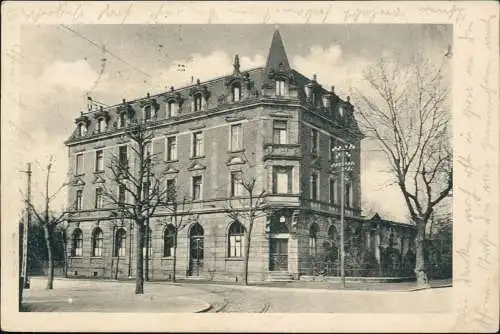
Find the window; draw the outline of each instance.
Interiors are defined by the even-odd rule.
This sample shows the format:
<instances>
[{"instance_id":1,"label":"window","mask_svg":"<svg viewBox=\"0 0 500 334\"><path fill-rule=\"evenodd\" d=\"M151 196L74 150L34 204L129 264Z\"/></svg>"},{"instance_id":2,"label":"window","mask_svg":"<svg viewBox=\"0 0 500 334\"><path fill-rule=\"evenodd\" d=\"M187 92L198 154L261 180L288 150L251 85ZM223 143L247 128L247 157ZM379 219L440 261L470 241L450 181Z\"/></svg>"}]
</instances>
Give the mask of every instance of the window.
<instances>
[{"instance_id":1,"label":"window","mask_svg":"<svg viewBox=\"0 0 500 334\"><path fill-rule=\"evenodd\" d=\"M151 142L146 142L144 145L145 158L150 158L151 156L152 150L152 146Z\"/></svg>"},{"instance_id":2,"label":"window","mask_svg":"<svg viewBox=\"0 0 500 334\"><path fill-rule=\"evenodd\" d=\"M118 191L119 189L118 199L119 203L125 203L126 201L126 188L124 184L120 184L119 187Z\"/></svg>"},{"instance_id":3,"label":"window","mask_svg":"<svg viewBox=\"0 0 500 334\"><path fill-rule=\"evenodd\" d=\"M106 129L106 122L104 118L100 118L98 119L97 128L97 132L99 132L100 133L105 131Z\"/></svg>"},{"instance_id":4,"label":"window","mask_svg":"<svg viewBox=\"0 0 500 334\"><path fill-rule=\"evenodd\" d=\"M122 128L126 126L126 117L125 113L121 112L119 116L119 120L118 124L119 128Z\"/></svg>"},{"instance_id":5,"label":"window","mask_svg":"<svg viewBox=\"0 0 500 334\"><path fill-rule=\"evenodd\" d=\"M144 234L143 247L143 252L144 256L148 255L148 259L152 257L152 233L151 228L148 227L145 232Z\"/></svg>"},{"instance_id":6,"label":"window","mask_svg":"<svg viewBox=\"0 0 500 334\"><path fill-rule=\"evenodd\" d=\"M103 242L103 233L101 229L100 228L96 228L93 232L92 237L92 256L97 257L98 257L102 256Z\"/></svg>"},{"instance_id":7,"label":"window","mask_svg":"<svg viewBox=\"0 0 500 334\"><path fill-rule=\"evenodd\" d=\"M233 124L235 125L231 125L231 151L241 150L242 148L242 125L240 124Z\"/></svg>"},{"instance_id":8,"label":"window","mask_svg":"<svg viewBox=\"0 0 500 334\"><path fill-rule=\"evenodd\" d=\"M103 151L104 150L97 150L96 153L96 159L95 170L96 172L100 172L104 171Z\"/></svg>"},{"instance_id":9,"label":"window","mask_svg":"<svg viewBox=\"0 0 500 334\"><path fill-rule=\"evenodd\" d=\"M87 132L87 128L85 124L80 123L78 126L78 135L80 136L84 136Z\"/></svg>"},{"instance_id":10,"label":"window","mask_svg":"<svg viewBox=\"0 0 500 334\"><path fill-rule=\"evenodd\" d=\"M175 179L168 179L167 181L166 198L168 202L173 201L176 199L176 184Z\"/></svg>"},{"instance_id":11,"label":"window","mask_svg":"<svg viewBox=\"0 0 500 334\"><path fill-rule=\"evenodd\" d=\"M273 122L273 143L276 144L287 144L287 122L285 121L277 121L277 120Z\"/></svg>"},{"instance_id":12,"label":"window","mask_svg":"<svg viewBox=\"0 0 500 334\"><path fill-rule=\"evenodd\" d=\"M194 111L201 111L202 107L202 98L201 94L196 94L194 97Z\"/></svg>"},{"instance_id":13,"label":"window","mask_svg":"<svg viewBox=\"0 0 500 334\"><path fill-rule=\"evenodd\" d=\"M315 155L317 155L319 150L319 140L318 131L314 129L311 129L311 153Z\"/></svg>"},{"instance_id":14,"label":"window","mask_svg":"<svg viewBox=\"0 0 500 334\"><path fill-rule=\"evenodd\" d=\"M193 133L193 144L192 142L193 148L193 157L203 156L203 132L200 131L198 132Z\"/></svg>"},{"instance_id":15,"label":"window","mask_svg":"<svg viewBox=\"0 0 500 334\"><path fill-rule=\"evenodd\" d=\"M95 204L95 208L102 208L103 206L103 189L99 187L97 189L96 187Z\"/></svg>"},{"instance_id":16,"label":"window","mask_svg":"<svg viewBox=\"0 0 500 334\"><path fill-rule=\"evenodd\" d=\"M231 224L228 233L228 257L243 257L243 240L245 232L245 228L240 222L236 221Z\"/></svg>"},{"instance_id":17,"label":"window","mask_svg":"<svg viewBox=\"0 0 500 334\"><path fill-rule=\"evenodd\" d=\"M164 231L164 243L163 256L165 257L169 257L173 256L174 251L175 233L175 229L172 224L168 224Z\"/></svg>"},{"instance_id":18,"label":"window","mask_svg":"<svg viewBox=\"0 0 500 334\"><path fill-rule=\"evenodd\" d=\"M282 167L274 166L273 169L273 193L277 194L281 194L292 193L292 167Z\"/></svg>"},{"instance_id":19,"label":"window","mask_svg":"<svg viewBox=\"0 0 500 334\"><path fill-rule=\"evenodd\" d=\"M283 80L277 80L276 83L276 96L285 96L285 81Z\"/></svg>"},{"instance_id":20,"label":"window","mask_svg":"<svg viewBox=\"0 0 500 334\"><path fill-rule=\"evenodd\" d=\"M82 231L78 228L74 231L73 235L72 250L71 255L74 256L82 256L83 244L83 235Z\"/></svg>"},{"instance_id":21,"label":"window","mask_svg":"<svg viewBox=\"0 0 500 334\"><path fill-rule=\"evenodd\" d=\"M127 168L128 166L128 157L127 146L125 145L121 145L123 146L119 146L119 167L122 168Z\"/></svg>"},{"instance_id":22,"label":"window","mask_svg":"<svg viewBox=\"0 0 500 334\"><path fill-rule=\"evenodd\" d=\"M152 114L151 105L148 105L144 107L144 118L146 121L151 120L152 116Z\"/></svg>"},{"instance_id":23,"label":"window","mask_svg":"<svg viewBox=\"0 0 500 334\"><path fill-rule=\"evenodd\" d=\"M313 223L310 229L309 238L309 247L310 255L312 256L316 256L317 254L317 234L319 230L319 228L317 224L315 223Z\"/></svg>"},{"instance_id":24,"label":"window","mask_svg":"<svg viewBox=\"0 0 500 334\"><path fill-rule=\"evenodd\" d=\"M330 150L329 155L330 157L330 161L334 161L335 156L334 149L337 145L337 142L335 138L331 137L330 140Z\"/></svg>"},{"instance_id":25,"label":"window","mask_svg":"<svg viewBox=\"0 0 500 334\"><path fill-rule=\"evenodd\" d=\"M352 207L352 186L351 182L346 182L345 187L345 207L350 208Z\"/></svg>"},{"instance_id":26,"label":"window","mask_svg":"<svg viewBox=\"0 0 500 334\"><path fill-rule=\"evenodd\" d=\"M176 116L177 112L176 107L176 103L172 100L173 101L169 101L167 105L167 115L168 117L172 117Z\"/></svg>"},{"instance_id":27,"label":"window","mask_svg":"<svg viewBox=\"0 0 500 334\"><path fill-rule=\"evenodd\" d=\"M75 209L77 211L81 210L82 208L82 198L83 190L77 190L76 192Z\"/></svg>"},{"instance_id":28,"label":"window","mask_svg":"<svg viewBox=\"0 0 500 334\"><path fill-rule=\"evenodd\" d=\"M239 85L234 85L232 89L232 101L235 102L236 102L240 101L241 97L241 90Z\"/></svg>"},{"instance_id":29,"label":"window","mask_svg":"<svg viewBox=\"0 0 500 334\"><path fill-rule=\"evenodd\" d=\"M174 136L167 138L167 161L170 161L177 160L177 144L176 137Z\"/></svg>"},{"instance_id":30,"label":"window","mask_svg":"<svg viewBox=\"0 0 500 334\"><path fill-rule=\"evenodd\" d=\"M311 199L314 200L318 200L318 174L314 173L311 176Z\"/></svg>"},{"instance_id":31,"label":"window","mask_svg":"<svg viewBox=\"0 0 500 334\"><path fill-rule=\"evenodd\" d=\"M126 231L122 228L120 228L116 233L115 245L114 254L115 257L120 257L125 256L126 248Z\"/></svg>"},{"instance_id":32,"label":"window","mask_svg":"<svg viewBox=\"0 0 500 334\"><path fill-rule=\"evenodd\" d=\"M80 175L83 174L83 153L81 153L76 155L76 160L75 164L76 164L75 168L76 172L76 175Z\"/></svg>"},{"instance_id":33,"label":"window","mask_svg":"<svg viewBox=\"0 0 500 334\"><path fill-rule=\"evenodd\" d=\"M194 200L198 200L202 199L202 176L194 176L192 179L192 199Z\"/></svg>"},{"instance_id":34,"label":"window","mask_svg":"<svg viewBox=\"0 0 500 334\"><path fill-rule=\"evenodd\" d=\"M337 183L335 179L331 178L330 177L329 184L329 193L330 203L333 204L338 204L337 191Z\"/></svg>"},{"instance_id":35,"label":"window","mask_svg":"<svg viewBox=\"0 0 500 334\"><path fill-rule=\"evenodd\" d=\"M238 196L242 196L242 192L243 188L242 183L242 174L239 170L235 172L231 172L231 196L234 197Z\"/></svg>"}]
</instances>

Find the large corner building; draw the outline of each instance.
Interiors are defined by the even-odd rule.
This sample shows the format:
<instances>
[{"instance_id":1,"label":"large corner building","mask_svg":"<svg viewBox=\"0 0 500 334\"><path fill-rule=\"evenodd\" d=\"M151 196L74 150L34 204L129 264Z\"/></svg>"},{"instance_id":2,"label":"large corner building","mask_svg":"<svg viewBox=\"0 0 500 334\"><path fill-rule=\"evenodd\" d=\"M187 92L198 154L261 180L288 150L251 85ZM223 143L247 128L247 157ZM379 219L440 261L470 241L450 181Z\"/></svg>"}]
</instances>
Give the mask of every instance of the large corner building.
<instances>
[{"instance_id":1,"label":"large corner building","mask_svg":"<svg viewBox=\"0 0 500 334\"><path fill-rule=\"evenodd\" d=\"M177 255L177 278L200 277L234 281L241 279L244 249L244 235L248 229L245 221L232 221L226 213L227 201L245 195L238 183L246 174L256 177L256 191L266 190L266 203L273 209L271 214L258 216L253 229L249 261L249 279L255 281L279 278L295 279L319 273L335 277L339 272L340 177L332 166L333 158L332 148L343 143L351 143L356 147L351 153L354 169L348 173L345 188L345 218L346 275L351 276L411 276L414 262L414 229L410 226L384 220L378 216L368 219L361 216L360 199L360 148L363 135L359 130L349 98L341 99L332 88L326 89L316 82L316 74L310 78L291 68L280 33L275 30L265 66L244 71L240 70L239 57L235 56L231 74L205 82L196 81L192 85L129 101L124 100L115 106L90 108L76 119L74 131L66 143L69 149L71 186L68 200L71 207L68 235L68 276L132 278L135 274L135 231L133 223L112 218L112 208L103 198L102 183L111 182L107 168L112 156L128 155L123 133L131 121L149 124L155 128L154 151L161 154L168 167L167 179L183 187L190 200L190 208L199 218L179 232ZM172 275L173 251L167 211L159 209L150 220L149 246L147 264L150 279L168 279Z\"/></svg>"}]
</instances>

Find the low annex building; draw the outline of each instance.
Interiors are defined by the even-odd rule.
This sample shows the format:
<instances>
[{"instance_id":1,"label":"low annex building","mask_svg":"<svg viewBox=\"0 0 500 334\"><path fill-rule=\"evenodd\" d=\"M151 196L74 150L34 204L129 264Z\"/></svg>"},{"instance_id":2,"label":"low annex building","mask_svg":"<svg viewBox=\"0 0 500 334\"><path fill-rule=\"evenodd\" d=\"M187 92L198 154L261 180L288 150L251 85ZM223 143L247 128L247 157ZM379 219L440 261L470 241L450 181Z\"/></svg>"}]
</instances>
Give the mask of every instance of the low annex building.
<instances>
[{"instance_id":1,"label":"low annex building","mask_svg":"<svg viewBox=\"0 0 500 334\"><path fill-rule=\"evenodd\" d=\"M351 153L354 168L348 175L345 187L345 243L347 276L412 276L414 263L413 226L383 220L377 215L369 219L361 216L360 169L360 147L363 136L358 127L349 98L345 100L318 84L315 76L308 78L290 67L280 33L275 30L265 66L240 72L239 57L235 56L232 74L205 82L198 81L189 86L150 96L108 107L94 105L76 119L74 131L66 143L69 149L71 186L68 200L72 210L69 220L68 237L68 276L133 278L135 271L135 231L133 222L117 219L110 214L114 208L103 199L102 184L112 182L107 167L112 156L127 155L126 143L122 142L124 131L131 121L149 124L157 133L151 149L156 153L160 152L168 167L167 180L183 186L197 219L179 232L176 278L203 277L218 280L239 280L243 271L244 235L248 228L245 221L232 221L225 211L227 201L244 195L237 181L248 174L255 175L257 192L264 189L266 202L273 213L259 215L253 228L249 262L249 280L266 280L283 274L291 279L320 274L330 276L339 275L339 255L340 179L332 164L334 158L332 148L343 143L351 143L356 147ZM149 219L150 229L146 263L149 279L169 279L172 273L173 247L167 212L160 209Z\"/></svg>"}]
</instances>

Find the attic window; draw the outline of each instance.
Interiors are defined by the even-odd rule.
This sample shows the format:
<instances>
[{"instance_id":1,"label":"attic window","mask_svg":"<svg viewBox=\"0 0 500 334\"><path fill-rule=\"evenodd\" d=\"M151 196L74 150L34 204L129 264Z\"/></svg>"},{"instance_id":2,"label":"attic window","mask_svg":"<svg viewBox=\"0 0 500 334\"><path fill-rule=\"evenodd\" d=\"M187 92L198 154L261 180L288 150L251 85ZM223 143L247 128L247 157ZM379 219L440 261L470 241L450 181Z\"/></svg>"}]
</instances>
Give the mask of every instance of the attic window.
<instances>
[{"instance_id":1,"label":"attic window","mask_svg":"<svg viewBox=\"0 0 500 334\"><path fill-rule=\"evenodd\" d=\"M202 97L201 93L194 95L194 111L201 111L202 107Z\"/></svg>"},{"instance_id":2,"label":"attic window","mask_svg":"<svg viewBox=\"0 0 500 334\"><path fill-rule=\"evenodd\" d=\"M78 136L85 136L87 132L87 126L85 124L81 123L78 126Z\"/></svg>"},{"instance_id":3,"label":"attic window","mask_svg":"<svg viewBox=\"0 0 500 334\"><path fill-rule=\"evenodd\" d=\"M338 110L340 117L343 117L344 115L344 110L342 106L340 106L339 105Z\"/></svg>"},{"instance_id":4,"label":"attic window","mask_svg":"<svg viewBox=\"0 0 500 334\"><path fill-rule=\"evenodd\" d=\"M119 128L122 128L126 126L126 120L125 113L121 113L119 116L119 122L118 124Z\"/></svg>"},{"instance_id":5,"label":"attic window","mask_svg":"<svg viewBox=\"0 0 500 334\"><path fill-rule=\"evenodd\" d=\"M168 117L172 117L176 116L177 112L176 108L176 104L174 100L169 100L167 104L167 113Z\"/></svg>"},{"instance_id":6,"label":"attic window","mask_svg":"<svg viewBox=\"0 0 500 334\"><path fill-rule=\"evenodd\" d=\"M240 101L241 97L241 88L239 84L234 84L232 88L232 100L233 102L237 102Z\"/></svg>"},{"instance_id":7,"label":"attic window","mask_svg":"<svg viewBox=\"0 0 500 334\"><path fill-rule=\"evenodd\" d=\"M97 128L97 132L100 133L105 131L106 129L106 122L104 118L102 117L98 119Z\"/></svg>"},{"instance_id":8,"label":"attic window","mask_svg":"<svg viewBox=\"0 0 500 334\"><path fill-rule=\"evenodd\" d=\"M276 96L285 96L285 81L281 79L277 79L279 80L276 80Z\"/></svg>"},{"instance_id":9,"label":"attic window","mask_svg":"<svg viewBox=\"0 0 500 334\"><path fill-rule=\"evenodd\" d=\"M152 110L151 105L148 105L144 107L144 118L146 121L151 120L152 116Z\"/></svg>"}]
</instances>

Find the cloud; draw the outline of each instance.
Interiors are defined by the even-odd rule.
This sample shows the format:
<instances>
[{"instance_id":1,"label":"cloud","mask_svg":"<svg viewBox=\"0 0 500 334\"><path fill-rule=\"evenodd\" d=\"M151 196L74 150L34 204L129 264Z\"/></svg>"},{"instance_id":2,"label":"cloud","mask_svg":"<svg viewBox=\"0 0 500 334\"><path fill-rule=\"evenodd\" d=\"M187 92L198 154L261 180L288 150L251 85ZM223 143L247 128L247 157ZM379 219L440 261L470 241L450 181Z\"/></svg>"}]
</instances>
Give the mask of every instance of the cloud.
<instances>
[{"instance_id":1,"label":"cloud","mask_svg":"<svg viewBox=\"0 0 500 334\"><path fill-rule=\"evenodd\" d=\"M50 87L57 88L63 87L67 90L72 90L72 89L84 92L91 90L106 90L107 82L110 76L105 72L106 68L106 64L105 60L101 60L101 68L97 71L93 69L87 61L83 59L80 59L72 62L56 61L45 68L40 79L41 83Z\"/></svg>"},{"instance_id":2,"label":"cloud","mask_svg":"<svg viewBox=\"0 0 500 334\"><path fill-rule=\"evenodd\" d=\"M326 89L330 89L331 86L335 86L336 93L343 99L350 94L350 88L355 87L362 90L366 85L363 79L363 70L372 63L368 59L360 57L353 57L345 58L339 45L333 44L326 48L318 45L311 46L308 54L304 56L299 55L294 57L292 60L293 67L306 76L311 77L315 72L318 76L318 82L322 84Z\"/></svg>"},{"instance_id":3,"label":"cloud","mask_svg":"<svg viewBox=\"0 0 500 334\"><path fill-rule=\"evenodd\" d=\"M225 52L220 50L216 50L206 55L194 53L184 59L180 59L172 61L169 67L159 71L159 75L153 82L154 91L161 91L171 86L179 87L191 84L191 76L195 82L198 78L202 81L208 80L231 73L233 69L233 59ZM241 71L265 65L265 59L261 54L257 54L252 57L240 57Z\"/></svg>"}]
</instances>

